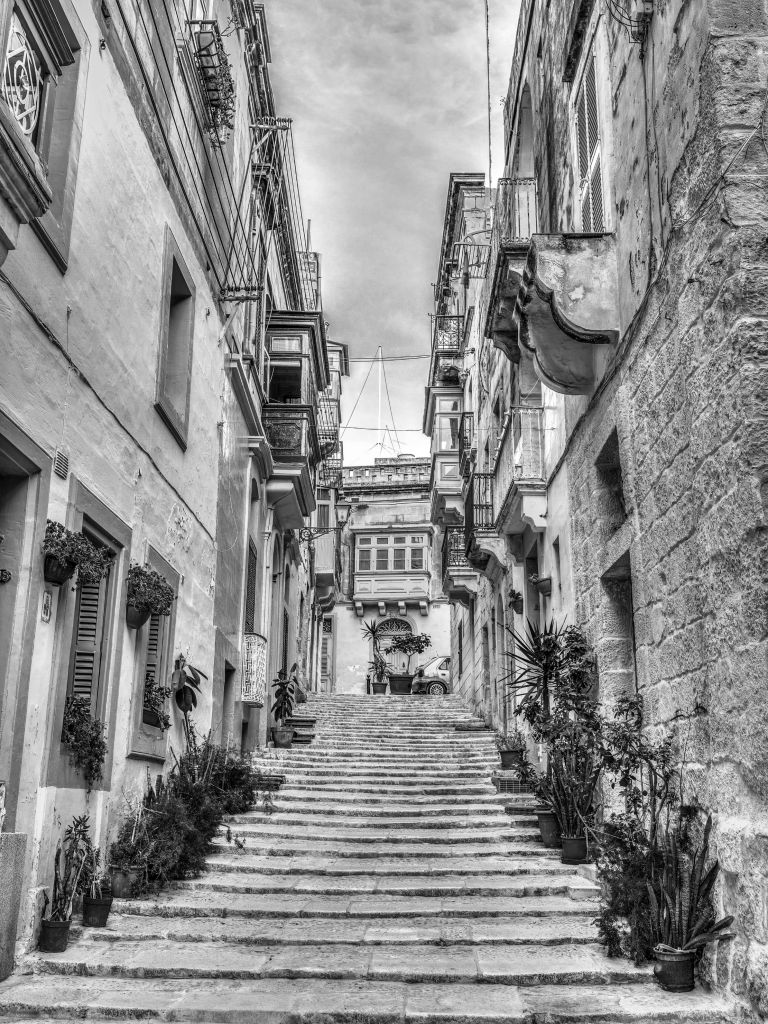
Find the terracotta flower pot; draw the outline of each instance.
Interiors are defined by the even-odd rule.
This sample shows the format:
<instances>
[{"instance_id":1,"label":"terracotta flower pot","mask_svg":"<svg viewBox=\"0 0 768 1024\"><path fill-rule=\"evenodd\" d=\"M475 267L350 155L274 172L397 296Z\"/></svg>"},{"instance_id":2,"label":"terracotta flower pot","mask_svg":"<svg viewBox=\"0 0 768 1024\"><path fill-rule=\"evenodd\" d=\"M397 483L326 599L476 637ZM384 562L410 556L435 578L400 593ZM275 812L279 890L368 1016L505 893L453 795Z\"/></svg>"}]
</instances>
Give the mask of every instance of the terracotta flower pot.
<instances>
[{"instance_id":1,"label":"terracotta flower pot","mask_svg":"<svg viewBox=\"0 0 768 1024\"><path fill-rule=\"evenodd\" d=\"M562 845L561 862L565 864L581 864L587 862L588 856L586 837L582 836L572 837L562 836Z\"/></svg>"},{"instance_id":2,"label":"terracotta flower pot","mask_svg":"<svg viewBox=\"0 0 768 1024\"><path fill-rule=\"evenodd\" d=\"M126 623L130 629L138 630L147 622L151 615L151 611L140 609L133 605L127 603L126 608Z\"/></svg>"},{"instance_id":3,"label":"terracotta flower pot","mask_svg":"<svg viewBox=\"0 0 768 1024\"><path fill-rule=\"evenodd\" d=\"M272 729L274 745L278 748L287 749L291 747L295 729L287 727L276 727Z\"/></svg>"},{"instance_id":4,"label":"terracotta flower pot","mask_svg":"<svg viewBox=\"0 0 768 1024\"><path fill-rule=\"evenodd\" d=\"M382 682L374 681L372 684L372 690L373 694L386 694L387 686L387 682Z\"/></svg>"},{"instance_id":5,"label":"terracotta flower pot","mask_svg":"<svg viewBox=\"0 0 768 1024\"><path fill-rule=\"evenodd\" d=\"M66 582L73 576L76 569L76 564L72 562L61 561L54 555L50 554L46 554L44 558L44 577L45 581L59 587Z\"/></svg>"},{"instance_id":6,"label":"terracotta flower pot","mask_svg":"<svg viewBox=\"0 0 768 1024\"><path fill-rule=\"evenodd\" d=\"M139 876L139 869L135 868L123 869L111 866L110 871L111 886L112 896L116 898L130 898L132 888Z\"/></svg>"},{"instance_id":7,"label":"terracotta flower pot","mask_svg":"<svg viewBox=\"0 0 768 1024\"><path fill-rule=\"evenodd\" d=\"M673 952L656 948L654 954L656 961L654 968L654 975L659 985L666 990L672 992L680 992L691 991L695 985L694 974L695 950L677 950Z\"/></svg>"},{"instance_id":8,"label":"terracotta flower pot","mask_svg":"<svg viewBox=\"0 0 768 1024\"><path fill-rule=\"evenodd\" d=\"M90 927L105 927L111 908L113 900L112 896L104 897L89 897L87 895L83 897L83 925Z\"/></svg>"},{"instance_id":9,"label":"terracotta flower pot","mask_svg":"<svg viewBox=\"0 0 768 1024\"><path fill-rule=\"evenodd\" d=\"M39 951L50 953L64 952L67 948L71 921L59 921L43 920L38 945Z\"/></svg>"},{"instance_id":10,"label":"terracotta flower pot","mask_svg":"<svg viewBox=\"0 0 768 1024\"><path fill-rule=\"evenodd\" d=\"M559 827L556 817L552 811L546 810L537 810L537 816L543 844L547 848L558 848L562 845L561 843Z\"/></svg>"},{"instance_id":11,"label":"terracotta flower pot","mask_svg":"<svg viewBox=\"0 0 768 1024\"><path fill-rule=\"evenodd\" d=\"M512 769L522 767L524 753L522 749L512 749L514 750L500 751L501 763L502 769Z\"/></svg>"}]
</instances>

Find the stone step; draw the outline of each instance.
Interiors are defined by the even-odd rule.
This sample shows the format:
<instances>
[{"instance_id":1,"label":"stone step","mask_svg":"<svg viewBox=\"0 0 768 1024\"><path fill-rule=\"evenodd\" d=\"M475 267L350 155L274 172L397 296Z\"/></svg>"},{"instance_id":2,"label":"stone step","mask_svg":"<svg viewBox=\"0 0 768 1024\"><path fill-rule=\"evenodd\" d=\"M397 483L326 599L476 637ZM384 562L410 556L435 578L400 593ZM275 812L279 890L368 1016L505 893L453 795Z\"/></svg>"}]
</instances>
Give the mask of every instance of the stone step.
<instances>
[{"instance_id":1,"label":"stone step","mask_svg":"<svg viewBox=\"0 0 768 1024\"><path fill-rule=\"evenodd\" d=\"M484 815L455 813L435 818L410 814L386 813L380 815L370 814L363 818L320 810L314 811L310 806L305 809L283 809L278 806L273 813L252 811L239 815L229 816L228 821L238 825L244 824L267 823L286 825L291 824L298 828L341 827L348 829L382 828L459 829L481 829L487 827L503 828L508 818L502 808L489 810ZM530 828L536 825L535 819L527 820Z\"/></svg>"},{"instance_id":2,"label":"stone step","mask_svg":"<svg viewBox=\"0 0 768 1024\"><path fill-rule=\"evenodd\" d=\"M385 918L409 920L416 917L433 918L515 918L519 916L541 917L595 914L595 900L565 895L555 896L472 897L462 896L428 897L372 895L333 896L239 893L234 901L229 893L200 887L196 890L176 889L152 899L120 900L116 909L123 914L175 917L243 917L264 919L273 918Z\"/></svg>"},{"instance_id":3,"label":"stone step","mask_svg":"<svg viewBox=\"0 0 768 1024\"><path fill-rule=\"evenodd\" d=\"M380 828L350 828L338 825L331 827L317 825L300 828L293 823L283 824L266 821L262 824L244 824L235 826L235 831L242 834L264 838L303 838L314 841L331 840L377 843L402 844L418 843L423 845L480 844L496 844L510 842L528 842L541 846L539 829L517 829L510 825L506 828L490 827L483 829L422 829L406 828L399 824L390 829Z\"/></svg>"},{"instance_id":4,"label":"stone step","mask_svg":"<svg viewBox=\"0 0 768 1024\"><path fill-rule=\"evenodd\" d=\"M486 770L489 774L501 767L498 759L475 757L443 757L439 759L426 759L414 758L413 754L406 756L355 757L350 755L338 755L324 754L310 746L305 749L298 750L288 749L280 767L287 770L289 766L299 766L305 768L332 766L340 772L350 768L386 771L392 768L414 771L461 771L465 769Z\"/></svg>"},{"instance_id":5,"label":"stone step","mask_svg":"<svg viewBox=\"0 0 768 1024\"><path fill-rule=\"evenodd\" d=\"M174 918L119 914L112 911L106 929L92 929L73 924L70 934L74 940L82 936L91 942L167 940L177 942L220 942L253 945L330 945L356 943L371 945L516 945L535 943L542 945L557 945L595 941L596 929L591 915L572 914L561 919L555 916L533 917L518 916L509 921L498 918L465 919L415 918L402 922L376 918L347 919L321 918L265 919L228 917L220 918Z\"/></svg>"},{"instance_id":6,"label":"stone step","mask_svg":"<svg viewBox=\"0 0 768 1024\"><path fill-rule=\"evenodd\" d=\"M503 795L498 795L492 787L477 787L473 789L452 791L443 786L433 793L422 789L407 790L397 787L341 788L338 783L333 788L330 780L326 786L303 786L296 783L281 786L280 799L301 802L311 800L335 805L370 806L390 804L396 805L406 803L411 807L426 807L438 805L446 805L453 807L459 804L466 806L506 806ZM527 810L532 806L531 801L523 808Z\"/></svg>"},{"instance_id":7,"label":"stone step","mask_svg":"<svg viewBox=\"0 0 768 1024\"><path fill-rule=\"evenodd\" d=\"M434 769L415 771L413 767L406 767L375 770L368 767L354 767L325 765L319 766L292 762L279 765L278 771L286 775L288 781L298 781L308 774L311 778L328 777L338 779L355 780L359 779L369 782L398 779L415 783L429 783L433 782L482 780L490 783L490 771L476 768L452 769Z\"/></svg>"},{"instance_id":8,"label":"stone step","mask_svg":"<svg viewBox=\"0 0 768 1024\"><path fill-rule=\"evenodd\" d=\"M434 845L417 842L381 843L371 840L357 841L346 838L338 839L297 839L292 836L267 838L258 834L248 834L233 830L248 851L256 851L269 858L290 858L298 854L308 854L339 858L375 859L397 855L403 857L417 857L421 860L428 861L439 859L448 862L458 858L485 862L489 858L504 856L519 858L560 857L560 850L545 850L538 841L501 841L481 844L468 841L462 843ZM234 844L228 844L221 838L214 842L214 847L231 850Z\"/></svg>"},{"instance_id":9,"label":"stone step","mask_svg":"<svg viewBox=\"0 0 768 1024\"><path fill-rule=\"evenodd\" d=\"M484 983L526 986L544 984L616 984L653 980L649 969L639 969L619 957L610 961L595 944L491 946L455 945L446 949L429 946L403 947L399 945L366 946L357 944L338 945L330 949L326 944L282 947L200 942L189 949L185 943L158 941L95 943L80 941L61 954L35 954L26 961L34 971L50 974L151 979L252 979L269 978L398 981L413 983Z\"/></svg>"},{"instance_id":10,"label":"stone step","mask_svg":"<svg viewBox=\"0 0 768 1024\"><path fill-rule=\"evenodd\" d=\"M521 858L488 857L481 860L472 857L454 858L449 857L432 859L412 857L364 858L347 857L337 859L312 852L298 853L291 857L272 857L234 849L227 843L225 848L217 844L216 851L207 858L209 870L247 873L272 874L346 876L416 876L427 877L461 875L484 877L489 874L510 876L534 874L571 874L573 869L560 863L559 850L540 850L541 855Z\"/></svg>"},{"instance_id":11,"label":"stone step","mask_svg":"<svg viewBox=\"0 0 768 1024\"><path fill-rule=\"evenodd\" d=\"M275 813L350 818L395 818L423 820L436 817L446 819L464 817L470 820L502 820L501 815L516 813L520 819L525 818L525 823L534 827L538 819L527 809L516 811L490 798L484 801L441 803L423 800L406 803L383 802L379 803L368 802L363 806L358 802L334 803L324 799L310 802L300 801L283 790L274 801ZM414 813L417 808L418 816Z\"/></svg>"},{"instance_id":12,"label":"stone step","mask_svg":"<svg viewBox=\"0 0 768 1024\"><path fill-rule=\"evenodd\" d=\"M501 899L540 896L567 896L573 899L589 899L599 895L598 887L581 876L573 874L532 874L513 876L490 875L473 877L451 875L428 878L416 876L390 876L370 877L364 876L336 877L324 875L269 875L261 877L237 872L221 872L209 871L198 878L174 882L172 888L179 891L200 891L239 894L284 894L288 897L317 896L373 896L382 899L393 897L423 897L439 899L449 897L468 898L497 897Z\"/></svg>"},{"instance_id":13,"label":"stone step","mask_svg":"<svg viewBox=\"0 0 768 1024\"><path fill-rule=\"evenodd\" d=\"M728 1024L732 1020L728 1004L702 990L684 994L667 993L650 984L585 985L522 987L487 983L479 994L477 984L438 985L431 983L332 981L317 979L297 979L287 986L284 979L234 980L186 979L149 979L139 985L123 978L38 977L17 976L0 989L0 1013L5 1019L70 1020L86 1017L97 1024L122 1019L232 1024L400 1024L417 1022L447 1024L598 1024L607 1024Z\"/></svg>"}]
</instances>

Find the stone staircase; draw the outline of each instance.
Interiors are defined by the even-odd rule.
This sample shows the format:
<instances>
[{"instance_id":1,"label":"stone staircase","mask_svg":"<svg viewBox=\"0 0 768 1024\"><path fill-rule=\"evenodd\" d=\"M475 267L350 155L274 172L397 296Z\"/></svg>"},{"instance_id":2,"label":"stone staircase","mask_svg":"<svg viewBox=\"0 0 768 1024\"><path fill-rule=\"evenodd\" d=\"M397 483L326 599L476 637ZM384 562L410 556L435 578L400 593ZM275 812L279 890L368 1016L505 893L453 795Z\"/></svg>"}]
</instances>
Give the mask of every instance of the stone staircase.
<instances>
[{"instance_id":1,"label":"stone staircase","mask_svg":"<svg viewBox=\"0 0 768 1024\"><path fill-rule=\"evenodd\" d=\"M244 845L242 851L219 839L204 877L181 883L155 900L117 901L106 930L74 928L67 953L30 955L22 973L0 986L0 1020L143 1019L272 1024L476 1024L594 1022L723 1024L730 1019L726 1005L702 991L679 997L661 992L647 971L605 957L595 938L596 887L540 845L530 800L498 797L489 780L499 760L490 734L456 731L471 718L456 697L317 696L302 709L316 719L313 744L270 754L269 764L287 776L271 816L257 809L229 823Z\"/></svg>"}]
</instances>

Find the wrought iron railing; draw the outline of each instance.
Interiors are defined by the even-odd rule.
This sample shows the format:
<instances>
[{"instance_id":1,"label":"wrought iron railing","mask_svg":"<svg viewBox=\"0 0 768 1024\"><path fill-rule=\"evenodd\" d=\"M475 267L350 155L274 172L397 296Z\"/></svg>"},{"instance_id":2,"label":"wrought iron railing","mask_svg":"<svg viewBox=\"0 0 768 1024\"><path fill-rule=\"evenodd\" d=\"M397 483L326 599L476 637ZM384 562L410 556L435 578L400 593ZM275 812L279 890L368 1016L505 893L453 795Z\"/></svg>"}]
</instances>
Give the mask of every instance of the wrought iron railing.
<instances>
[{"instance_id":1,"label":"wrought iron railing","mask_svg":"<svg viewBox=\"0 0 768 1024\"><path fill-rule=\"evenodd\" d=\"M464 527L447 527L444 533L442 551L443 577L444 585L452 569L471 569L466 557L466 544Z\"/></svg>"},{"instance_id":2,"label":"wrought iron railing","mask_svg":"<svg viewBox=\"0 0 768 1024\"><path fill-rule=\"evenodd\" d=\"M499 253L502 245L526 241L538 230L537 203L537 187L535 178L503 178L498 180L494 204L493 224L491 234L488 267L489 271L481 300L481 323L485 323L497 266Z\"/></svg>"},{"instance_id":3,"label":"wrought iron railing","mask_svg":"<svg viewBox=\"0 0 768 1024\"><path fill-rule=\"evenodd\" d=\"M493 473L476 473L472 476L465 509L465 529L468 541L471 534L479 531L488 531L493 529L494 521L493 496Z\"/></svg>"},{"instance_id":4,"label":"wrought iron railing","mask_svg":"<svg viewBox=\"0 0 768 1024\"><path fill-rule=\"evenodd\" d=\"M437 351L459 351L462 337L463 325L463 317L454 315L433 315L433 337L432 341L433 349Z\"/></svg>"}]
</instances>

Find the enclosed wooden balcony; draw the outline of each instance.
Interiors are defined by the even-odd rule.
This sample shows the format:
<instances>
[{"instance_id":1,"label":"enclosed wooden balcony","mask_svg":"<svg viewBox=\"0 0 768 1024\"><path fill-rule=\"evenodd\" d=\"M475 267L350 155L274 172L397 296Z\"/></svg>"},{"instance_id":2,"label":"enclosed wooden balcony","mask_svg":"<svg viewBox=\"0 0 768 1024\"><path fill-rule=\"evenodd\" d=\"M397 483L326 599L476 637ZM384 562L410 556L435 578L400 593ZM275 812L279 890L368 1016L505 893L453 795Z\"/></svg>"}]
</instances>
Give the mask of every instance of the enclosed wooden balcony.
<instances>
[{"instance_id":1,"label":"enclosed wooden balcony","mask_svg":"<svg viewBox=\"0 0 768 1024\"><path fill-rule=\"evenodd\" d=\"M543 530L546 522L547 500L544 460L543 408L538 407L513 409L508 419L494 468L493 507L494 523L499 534L520 534L529 526L535 530Z\"/></svg>"}]
</instances>

